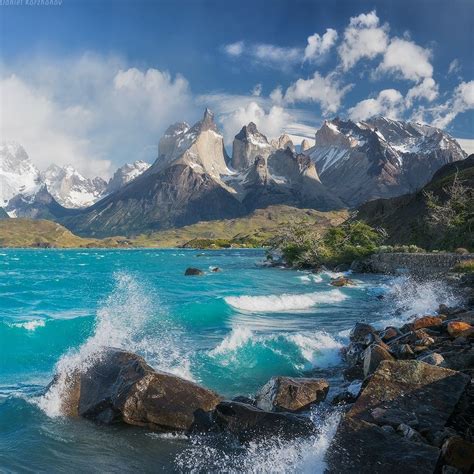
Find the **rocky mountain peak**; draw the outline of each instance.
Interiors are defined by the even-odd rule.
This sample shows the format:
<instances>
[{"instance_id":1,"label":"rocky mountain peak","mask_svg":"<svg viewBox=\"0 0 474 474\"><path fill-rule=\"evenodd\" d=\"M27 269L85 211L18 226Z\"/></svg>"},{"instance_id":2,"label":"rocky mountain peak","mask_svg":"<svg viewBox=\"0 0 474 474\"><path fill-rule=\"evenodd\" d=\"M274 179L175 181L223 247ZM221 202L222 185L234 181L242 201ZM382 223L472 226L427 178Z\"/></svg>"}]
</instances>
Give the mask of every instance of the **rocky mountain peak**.
<instances>
[{"instance_id":1,"label":"rocky mountain peak","mask_svg":"<svg viewBox=\"0 0 474 474\"><path fill-rule=\"evenodd\" d=\"M282 134L278 138L271 140L271 144L274 149L277 150L289 148L290 148L293 152L295 148L293 143L290 137L286 134Z\"/></svg>"},{"instance_id":2,"label":"rocky mountain peak","mask_svg":"<svg viewBox=\"0 0 474 474\"><path fill-rule=\"evenodd\" d=\"M205 111L204 112L202 120L196 124L193 128L197 126L198 126L200 131L202 132L204 131L211 130L217 133L219 133L219 131L214 119L214 115L209 108L206 107Z\"/></svg>"},{"instance_id":3,"label":"rocky mountain peak","mask_svg":"<svg viewBox=\"0 0 474 474\"><path fill-rule=\"evenodd\" d=\"M232 162L232 167L237 170L242 170L253 165L257 156L260 156L264 158L268 157L272 150L272 148L268 141L267 137L263 134L259 132L255 123L251 122L247 125L243 126L239 133L235 137L233 143Z\"/></svg>"},{"instance_id":4,"label":"rocky mountain peak","mask_svg":"<svg viewBox=\"0 0 474 474\"><path fill-rule=\"evenodd\" d=\"M114 192L121 188L142 174L151 166L149 163L139 160L132 163L128 163L117 169L107 185L107 194Z\"/></svg>"},{"instance_id":5,"label":"rocky mountain peak","mask_svg":"<svg viewBox=\"0 0 474 474\"><path fill-rule=\"evenodd\" d=\"M311 144L310 143L307 139L303 139L300 146L300 151L303 152L310 149L311 148Z\"/></svg>"}]
</instances>

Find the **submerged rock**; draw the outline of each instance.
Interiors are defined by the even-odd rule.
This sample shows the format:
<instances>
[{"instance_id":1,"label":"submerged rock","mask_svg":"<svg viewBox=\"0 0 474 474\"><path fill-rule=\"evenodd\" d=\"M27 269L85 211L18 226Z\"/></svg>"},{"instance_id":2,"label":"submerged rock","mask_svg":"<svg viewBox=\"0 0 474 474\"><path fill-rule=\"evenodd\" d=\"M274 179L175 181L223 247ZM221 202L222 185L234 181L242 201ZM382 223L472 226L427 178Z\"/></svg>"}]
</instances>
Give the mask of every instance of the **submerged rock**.
<instances>
[{"instance_id":1,"label":"submerged rock","mask_svg":"<svg viewBox=\"0 0 474 474\"><path fill-rule=\"evenodd\" d=\"M63 400L67 409L67 414L79 416L107 424L122 422L132 425L142 426L161 431L189 430L202 424L221 399L217 394L194 383L170 374L156 371L146 363L142 357L120 349L108 348L83 372L77 371L71 375L68 385L69 389Z\"/></svg>"},{"instance_id":2,"label":"submerged rock","mask_svg":"<svg viewBox=\"0 0 474 474\"><path fill-rule=\"evenodd\" d=\"M197 268L192 267L188 267L185 272L185 276L199 276L204 274L205 273L201 270Z\"/></svg>"},{"instance_id":3,"label":"submerged rock","mask_svg":"<svg viewBox=\"0 0 474 474\"><path fill-rule=\"evenodd\" d=\"M331 280L330 284L337 287L350 286L355 285L355 283L353 281L346 277L341 276L332 280Z\"/></svg>"},{"instance_id":4,"label":"submerged rock","mask_svg":"<svg viewBox=\"0 0 474 474\"><path fill-rule=\"evenodd\" d=\"M217 405L214 414L214 419L217 425L222 429L232 433L238 437L240 441L248 441L260 437L274 436L286 439L291 439L298 436L305 436L314 432L315 428L314 424L307 418L290 413L265 411L251 405L234 401L223 401Z\"/></svg>"},{"instance_id":5,"label":"submerged rock","mask_svg":"<svg viewBox=\"0 0 474 474\"><path fill-rule=\"evenodd\" d=\"M329 384L325 379L309 378L273 377L268 383L264 385L257 395L256 401L257 407L264 410L273 411L299 411L307 408L312 404L325 400L329 389Z\"/></svg>"}]
</instances>

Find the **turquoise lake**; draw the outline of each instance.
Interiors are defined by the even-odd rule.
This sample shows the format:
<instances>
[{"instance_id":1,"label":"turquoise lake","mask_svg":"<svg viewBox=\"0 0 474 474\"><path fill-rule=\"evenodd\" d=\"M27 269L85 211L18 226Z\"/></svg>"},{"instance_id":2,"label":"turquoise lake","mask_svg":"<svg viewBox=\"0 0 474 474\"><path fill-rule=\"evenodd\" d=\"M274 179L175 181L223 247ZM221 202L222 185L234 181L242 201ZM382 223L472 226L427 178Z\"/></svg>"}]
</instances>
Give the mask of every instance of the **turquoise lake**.
<instances>
[{"instance_id":1,"label":"turquoise lake","mask_svg":"<svg viewBox=\"0 0 474 474\"><path fill-rule=\"evenodd\" d=\"M336 274L324 272L318 274L263 266L265 252L261 250L198 251L177 249L157 250L91 250L0 250L0 472L7 472L282 472L322 472L324 452L337 424L338 412L325 405L314 410L313 421L321 427L321 433L309 439L286 442L275 439L244 446L220 444L209 438L153 433L139 428L98 426L88 421L62 417L59 407L60 393L45 390L55 373L79 368L85 357L105 346L119 347L142 354L153 367L193 380L230 398L239 395L251 396L274 375L286 375L325 377L331 382L331 395L343 386L340 350L347 341L349 330L357 320L367 321L382 327L390 323L399 324L413 315L435 310L439 303L455 302L443 284L436 282L419 284L407 278L376 275L351 275L358 285L336 289L329 282ZM205 270L204 276L184 277L184 270L191 266Z\"/></svg>"}]
</instances>

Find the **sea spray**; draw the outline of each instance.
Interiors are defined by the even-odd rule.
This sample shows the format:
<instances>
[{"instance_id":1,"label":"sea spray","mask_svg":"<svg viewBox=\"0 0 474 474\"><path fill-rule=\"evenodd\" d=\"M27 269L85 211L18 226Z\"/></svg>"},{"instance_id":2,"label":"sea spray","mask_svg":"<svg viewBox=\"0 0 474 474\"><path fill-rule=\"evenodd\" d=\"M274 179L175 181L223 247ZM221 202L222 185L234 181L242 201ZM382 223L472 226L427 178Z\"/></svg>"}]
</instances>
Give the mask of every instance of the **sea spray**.
<instances>
[{"instance_id":1,"label":"sea spray","mask_svg":"<svg viewBox=\"0 0 474 474\"><path fill-rule=\"evenodd\" d=\"M326 470L325 453L336 432L341 415L339 411L326 412L316 406L311 418L317 429L317 434L290 440L283 440L277 436L264 438L249 443L245 445L223 446L212 436L206 436L196 437L191 440L192 446L177 456L175 462L178 470L189 472L217 472L238 473L242 472L255 473L283 473L292 472L304 474L322 474Z\"/></svg>"},{"instance_id":2,"label":"sea spray","mask_svg":"<svg viewBox=\"0 0 474 474\"><path fill-rule=\"evenodd\" d=\"M226 303L238 310L253 312L285 312L299 310L303 310L311 308L318 304L330 304L340 302L347 299L347 295L337 289L331 291L297 294L289 294L258 296L230 296L225 298Z\"/></svg>"},{"instance_id":3,"label":"sea spray","mask_svg":"<svg viewBox=\"0 0 474 474\"><path fill-rule=\"evenodd\" d=\"M114 274L115 288L98 310L93 335L77 350L72 349L60 358L55 369L56 377L46 394L36 400L37 405L50 416L60 416L64 408L62 402L67 391L71 389L70 384L71 374L78 370L85 371L100 357L105 347L114 347L137 353L143 356L148 363L157 368L192 380L188 359L179 348L180 329L176 325L172 326L158 300L152 298L143 283L127 273L120 272ZM157 310L160 317L155 317Z\"/></svg>"},{"instance_id":4,"label":"sea spray","mask_svg":"<svg viewBox=\"0 0 474 474\"><path fill-rule=\"evenodd\" d=\"M382 320L377 323L378 326L399 325L403 324L416 316L420 316L428 314L434 314L441 303L453 306L460 304L460 300L446 281L438 280L420 281L410 276L401 276L393 278L387 285L384 285L385 290L383 294L385 302L385 315Z\"/></svg>"}]
</instances>

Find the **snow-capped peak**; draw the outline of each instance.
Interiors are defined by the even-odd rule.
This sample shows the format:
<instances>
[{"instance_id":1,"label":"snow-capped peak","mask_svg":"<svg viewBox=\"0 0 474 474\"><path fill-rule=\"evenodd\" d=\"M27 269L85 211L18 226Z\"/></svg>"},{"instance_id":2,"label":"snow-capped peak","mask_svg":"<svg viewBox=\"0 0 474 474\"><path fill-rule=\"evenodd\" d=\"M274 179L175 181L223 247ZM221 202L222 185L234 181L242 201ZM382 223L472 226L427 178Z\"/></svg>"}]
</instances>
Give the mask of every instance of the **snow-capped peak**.
<instances>
[{"instance_id":1,"label":"snow-capped peak","mask_svg":"<svg viewBox=\"0 0 474 474\"><path fill-rule=\"evenodd\" d=\"M35 188L38 184L40 179L39 171L36 167L30 160L27 153L22 146L14 142L5 142L0 145L0 207L5 206L11 198L20 193L28 191Z\"/></svg>"},{"instance_id":2,"label":"snow-capped peak","mask_svg":"<svg viewBox=\"0 0 474 474\"><path fill-rule=\"evenodd\" d=\"M113 176L110 180L107 186L107 193L111 193L116 191L130 182L146 171L151 165L149 163L139 160L132 163L128 163L117 169Z\"/></svg>"}]
</instances>

